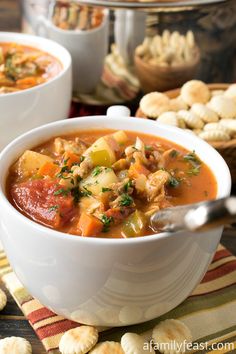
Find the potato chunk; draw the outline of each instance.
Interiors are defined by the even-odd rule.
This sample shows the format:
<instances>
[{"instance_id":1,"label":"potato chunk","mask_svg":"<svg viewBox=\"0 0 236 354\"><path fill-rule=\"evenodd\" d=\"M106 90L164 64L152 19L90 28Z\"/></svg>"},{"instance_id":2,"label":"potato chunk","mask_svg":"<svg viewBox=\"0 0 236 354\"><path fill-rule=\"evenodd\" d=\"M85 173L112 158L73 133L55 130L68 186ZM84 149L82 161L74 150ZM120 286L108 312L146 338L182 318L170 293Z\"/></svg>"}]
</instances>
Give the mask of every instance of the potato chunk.
<instances>
[{"instance_id":1,"label":"potato chunk","mask_svg":"<svg viewBox=\"0 0 236 354\"><path fill-rule=\"evenodd\" d=\"M26 177L31 176L37 173L37 172L45 163L49 162L53 162L53 159L46 155L41 154L33 151L27 150L26 150L22 156L19 159L13 166L13 172L21 176Z\"/></svg>"},{"instance_id":2,"label":"potato chunk","mask_svg":"<svg viewBox=\"0 0 236 354\"><path fill-rule=\"evenodd\" d=\"M121 149L121 145L123 145L128 141L128 137L124 131L119 131L112 134L110 134L104 137L102 137L95 141L90 148L85 151L84 156L88 156L92 154L106 151L108 153L109 157L109 166L116 162L116 153L120 151Z\"/></svg>"},{"instance_id":3,"label":"potato chunk","mask_svg":"<svg viewBox=\"0 0 236 354\"><path fill-rule=\"evenodd\" d=\"M123 131L117 131L116 133L112 134L112 136L116 141L117 143L121 145L127 143L128 139L128 138L127 134Z\"/></svg>"},{"instance_id":4,"label":"potato chunk","mask_svg":"<svg viewBox=\"0 0 236 354\"><path fill-rule=\"evenodd\" d=\"M109 188L112 184L117 182L118 180L117 176L116 175L112 169L103 167L99 167L99 171L98 169L96 174L94 169L92 172L87 178L80 182L80 188L83 192L83 190L91 192L95 196L100 194L102 192L102 188Z\"/></svg>"}]
</instances>

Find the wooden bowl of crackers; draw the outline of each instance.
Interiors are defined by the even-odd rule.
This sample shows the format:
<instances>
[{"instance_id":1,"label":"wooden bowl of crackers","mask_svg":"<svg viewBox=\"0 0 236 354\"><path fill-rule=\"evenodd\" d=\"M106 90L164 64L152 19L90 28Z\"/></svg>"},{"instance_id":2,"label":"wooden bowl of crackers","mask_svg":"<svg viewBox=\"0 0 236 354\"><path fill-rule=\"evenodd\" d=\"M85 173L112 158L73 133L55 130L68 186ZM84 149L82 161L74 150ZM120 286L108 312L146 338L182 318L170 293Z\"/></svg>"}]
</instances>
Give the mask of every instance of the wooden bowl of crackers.
<instances>
[{"instance_id":1,"label":"wooden bowl of crackers","mask_svg":"<svg viewBox=\"0 0 236 354\"><path fill-rule=\"evenodd\" d=\"M157 35L153 37L146 37L142 45L141 45L136 48L134 60L136 73L140 82L142 90L146 93L154 91L166 91L183 85L187 81L195 77L198 71L201 57L199 48L195 41L194 34L189 30L185 36L176 31L171 33L167 30L165 30L162 35Z\"/></svg>"},{"instance_id":2,"label":"wooden bowl of crackers","mask_svg":"<svg viewBox=\"0 0 236 354\"><path fill-rule=\"evenodd\" d=\"M236 183L236 84L207 84L198 80L191 80L183 85L182 88L169 91L163 93L157 92L153 92L146 95L141 99L139 108L136 113L136 117L154 119L162 123L171 125L188 130L190 134L195 134L209 143L221 154L229 166L233 181Z\"/></svg>"}]
</instances>

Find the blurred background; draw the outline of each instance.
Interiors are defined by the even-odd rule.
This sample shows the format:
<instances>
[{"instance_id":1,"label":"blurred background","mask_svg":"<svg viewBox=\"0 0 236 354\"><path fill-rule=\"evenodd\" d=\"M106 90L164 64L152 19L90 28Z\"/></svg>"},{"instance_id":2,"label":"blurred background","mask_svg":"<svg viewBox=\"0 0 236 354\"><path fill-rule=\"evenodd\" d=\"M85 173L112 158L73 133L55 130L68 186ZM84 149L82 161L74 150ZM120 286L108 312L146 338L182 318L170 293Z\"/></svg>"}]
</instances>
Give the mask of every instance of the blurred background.
<instances>
[{"instance_id":1,"label":"blurred background","mask_svg":"<svg viewBox=\"0 0 236 354\"><path fill-rule=\"evenodd\" d=\"M148 3L135 3L128 1L105 1L31 0L0 0L0 30L19 31L36 34L53 39L67 47L72 54L74 75L74 100L84 104L103 105L127 102L137 102L142 92L149 92L155 90L163 91L179 87L185 82L193 78L201 79L208 83L217 82L234 82L236 78L236 0L188 0L154 3L149 8ZM76 79L79 66L80 78ZM88 75L94 78L88 80ZM99 46L93 45L99 42Z\"/></svg>"}]
</instances>

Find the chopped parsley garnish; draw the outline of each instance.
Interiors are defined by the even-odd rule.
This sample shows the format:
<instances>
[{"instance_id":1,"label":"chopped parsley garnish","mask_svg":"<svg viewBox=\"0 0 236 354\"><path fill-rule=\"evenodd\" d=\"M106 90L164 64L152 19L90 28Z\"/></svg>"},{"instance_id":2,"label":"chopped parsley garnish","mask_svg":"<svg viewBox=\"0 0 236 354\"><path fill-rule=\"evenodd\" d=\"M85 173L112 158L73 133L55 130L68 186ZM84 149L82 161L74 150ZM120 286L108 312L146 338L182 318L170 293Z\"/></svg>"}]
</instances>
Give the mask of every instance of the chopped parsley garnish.
<instances>
[{"instance_id":1,"label":"chopped parsley garnish","mask_svg":"<svg viewBox=\"0 0 236 354\"><path fill-rule=\"evenodd\" d=\"M193 163L196 164L200 165L201 163L201 161L200 161L195 153L195 151L194 151L190 153L189 153L184 156L184 160L189 162L193 164Z\"/></svg>"},{"instance_id":2,"label":"chopped parsley garnish","mask_svg":"<svg viewBox=\"0 0 236 354\"><path fill-rule=\"evenodd\" d=\"M127 194L122 194L121 196L120 203L119 201L120 206L130 206L134 202L132 197Z\"/></svg>"},{"instance_id":3,"label":"chopped parsley garnish","mask_svg":"<svg viewBox=\"0 0 236 354\"><path fill-rule=\"evenodd\" d=\"M80 158L80 162L83 162L85 160L85 156L81 156Z\"/></svg>"},{"instance_id":4,"label":"chopped parsley garnish","mask_svg":"<svg viewBox=\"0 0 236 354\"><path fill-rule=\"evenodd\" d=\"M88 190L86 186L83 186L83 190L81 190L81 194L83 197L87 197L92 195L92 192L89 190Z\"/></svg>"},{"instance_id":5,"label":"chopped parsley garnish","mask_svg":"<svg viewBox=\"0 0 236 354\"><path fill-rule=\"evenodd\" d=\"M169 181L169 186L173 188L175 188L179 187L180 183L180 180L177 178L171 175Z\"/></svg>"},{"instance_id":6,"label":"chopped parsley garnish","mask_svg":"<svg viewBox=\"0 0 236 354\"><path fill-rule=\"evenodd\" d=\"M196 166L198 167L194 167L188 170L187 173L188 175L193 176L197 176L200 172L200 166Z\"/></svg>"},{"instance_id":7,"label":"chopped parsley garnish","mask_svg":"<svg viewBox=\"0 0 236 354\"><path fill-rule=\"evenodd\" d=\"M129 180L124 186L124 191L127 193L129 189L130 188L131 188L133 184L132 180Z\"/></svg>"},{"instance_id":8,"label":"chopped parsley garnish","mask_svg":"<svg viewBox=\"0 0 236 354\"><path fill-rule=\"evenodd\" d=\"M101 218L101 220L103 224L103 232L108 232L110 227L110 224L114 222L114 218L112 217L108 217L107 215L103 214Z\"/></svg>"},{"instance_id":9,"label":"chopped parsley garnish","mask_svg":"<svg viewBox=\"0 0 236 354\"><path fill-rule=\"evenodd\" d=\"M70 157L66 158L68 159L63 160L64 167L65 165L67 168L67 162L69 161Z\"/></svg>"},{"instance_id":10,"label":"chopped parsley garnish","mask_svg":"<svg viewBox=\"0 0 236 354\"><path fill-rule=\"evenodd\" d=\"M56 196L59 195L68 196L69 192L70 194L70 189L66 189L62 188L54 192L55 197Z\"/></svg>"},{"instance_id":11,"label":"chopped parsley garnish","mask_svg":"<svg viewBox=\"0 0 236 354\"><path fill-rule=\"evenodd\" d=\"M102 187L102 193L109 192L107 191L112 191L112 189L104 187Z\"/></svg>"},{"instance_id":12,"label":"chopped parsley garnish","mask_svg":"<svg viewBox=\"0 0 236 354\"><path fill-rule=\"evenodd\" d=\"M180 153L176 150L175 149L171 150L171 151L169 155L173 158L177 157L179 154Z\"/></svg>"},{"instance_id":13,"label":"chopped parsley garnish","mask_svg":"<svg viewBox=\"0 0 236 354\"><path fill-rule=\"evenodd\" d=\"M191 167L187 172L187 174L191 176L195 176L199 174L200 173L201 163L201 162L197 156L194 151L191 153L189 153L184 156L184 161L188 161L191 166Z\"/></svg>"},{"instance_id":14,"label":"chopped parsley garnish","mask_svg":"<svg viewBox=\"0 0 236 354\"><path fill-rule=\"evenodd\" d=\"M54 205L50 207L47 209L51 212L52 211L54 211L58 210L59 206L58 205Z\"/></svg>"},{"instance_id":15,"label":"chopped parsley garnish","mask_svg":"<svg viewBox=\"0 0 236 354\"><path fill-rule=\"evenodd\" d=\"M94 176L94 177L98 175L102 172L102 168L100 166L96 166L92 172L92 176Z\"/></svg>"},{"instance_id":16,"label":"chopped parsley garnish","mask_svg":"<svg viewBox=\"0 0 236 354\"><path fill-rule=\"evenodd\" d=\"M82 181L82 178L79 174L76 179L78 184L80 182Z\"/></svg>"},{"instance_id":17,"label":"chopped parsley garnish","mask_svg":"<svg viewBox=\"0 0 236 354\"><path fill-rule=\"evenodd\" d=\"M70 170L68 166L63 166L60 171L56 176L59 178L67 179L68 178L66 175L66 178L63 174L63 173L68 172L70 172Z\"/></svg>"}]
</instances>

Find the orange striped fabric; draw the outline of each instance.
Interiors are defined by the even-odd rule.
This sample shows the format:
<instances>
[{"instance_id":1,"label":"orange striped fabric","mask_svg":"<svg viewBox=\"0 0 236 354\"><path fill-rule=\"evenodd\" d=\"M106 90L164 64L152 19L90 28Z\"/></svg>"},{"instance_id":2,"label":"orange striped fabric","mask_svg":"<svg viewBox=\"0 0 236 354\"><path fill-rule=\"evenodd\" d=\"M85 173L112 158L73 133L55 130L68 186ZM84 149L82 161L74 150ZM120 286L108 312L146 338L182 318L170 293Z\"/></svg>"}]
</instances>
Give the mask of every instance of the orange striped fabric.
<instances>
[{"instance_id":1,"label":"orange striped fabric","mask_svg":"<svg viewBox=\"0 0 236 354\"><path fill-rule=\"evenodd\" d=\"M209 346L205 351L199 353L217 352L218 353L236 353L236 290L236 258L227 250L220 245L206 274L201 283L194 291L193 294L178 307L162 317L144 324L133 326L128 331L143 334L145 338L149 338L153 326L163 319L170 318L176 318L180 319L190 327L193 333L195 343L202 342ZM64 332L72 328L78 327L79 324L65 319L44 307L35 299L30 296L20 283L10 268L3 251L0 254L0 259L4 261L0 267L0 275L6 286L8 288L43 344L47 352L51 354L59 354L58 347L60 339ZM100 333L100 340L119 340L126 329L120 328L110 330ZM211 350L212 343L225 343L229 343L234 347L229 347L230 350L222 349L215 351Z\"/></svg>"}]
</instances>

